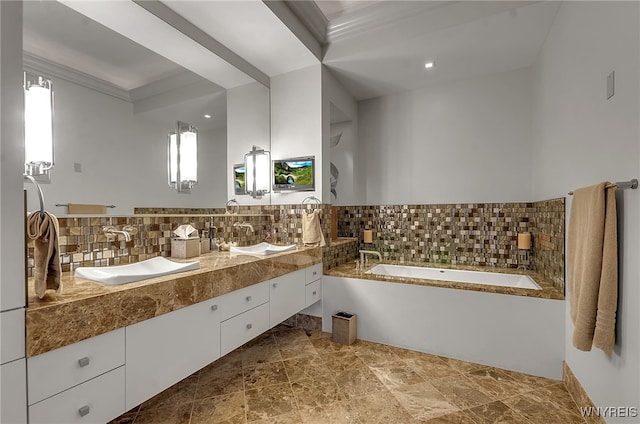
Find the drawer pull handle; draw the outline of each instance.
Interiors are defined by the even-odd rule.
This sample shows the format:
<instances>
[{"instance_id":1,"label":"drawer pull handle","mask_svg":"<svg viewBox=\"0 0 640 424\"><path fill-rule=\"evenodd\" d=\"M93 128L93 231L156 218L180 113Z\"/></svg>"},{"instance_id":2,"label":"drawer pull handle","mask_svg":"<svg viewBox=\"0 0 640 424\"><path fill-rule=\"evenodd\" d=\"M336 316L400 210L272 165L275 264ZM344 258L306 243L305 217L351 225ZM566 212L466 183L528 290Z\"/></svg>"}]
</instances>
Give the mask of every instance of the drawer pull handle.
<instances>
[{"instance_id":1,"label":"drawer pull handle","mask_svg":"<svg viewBox=\"0 0 640 424\"><path fill-rule=\"evenodd\" d=\"M90 407L87 405L83 406L78 410L80 416L83 417L89 414L90 412Z\"/></svg>"},{"instance_id":2,"label":"drawer pull handle","mask_svg":"<svg viewBox=\"0 0 640 424\"><path fill-rule=\"evenodd\" d=\"M252 324L250 323L246 325L247 330L250 330L252 328Z\"/></svg>"},{"instance_id":3,"label":"drawer pull handle","mask_svg":"<svg viewBox=\"0 0 640 424\"><path fill-rule=\"evenodd\" d=\"M273 288L277 288L277 283L273 283L272 287L273 285Z\"/></svg>"},{"instance_id":4,"label":"drawer pull handle","mask_svg":"<svg viewBox=\"0 0 640 424\"><path fill-rule=\"evenodd\" d=\"M247 302L250 302L252 300L252 296L247 296L246 299Z\"/></svg>"},{"instance_id":5,"label":"drawer pull handle","mask_svg":"<svg viewBox=\"0 0 640 424\"><path fill-rule=\"evenodd\" d=\"M84 358L80 358L78 361L79 366L82 367L88 366L90 363L90 358L88 357L82 357Z\"/></svg>"},{"instance_id":6,"label":"drawer pull handle","mask_svg":"<svg viewBox=\"0 0 640 424\"><path fill-rule=\"evenodd\" d=\"M314 271L313 273L314 277L317 273L317 271Z\"/></svg>"},{"instance_id":7,"label":"drawer pull handle","mask_svg":"<svg viewBox=\"0 0 640 424\"><path fill-rule=\"evenodd\" d=\"M211 308L212 311L217 311L218 309L218 305L212 305Z\"/></svg>"},{"instance_id":8,"label":"drawer pull handle","mask_svg":"<svg viewBox=\"0 0 640 424\"><path fill-rule=\"evenodd\" d=\"M317 291L313 291L312 295L313 293L313 296L315 296L317 295Z\"/></svg>"}]
</instances>

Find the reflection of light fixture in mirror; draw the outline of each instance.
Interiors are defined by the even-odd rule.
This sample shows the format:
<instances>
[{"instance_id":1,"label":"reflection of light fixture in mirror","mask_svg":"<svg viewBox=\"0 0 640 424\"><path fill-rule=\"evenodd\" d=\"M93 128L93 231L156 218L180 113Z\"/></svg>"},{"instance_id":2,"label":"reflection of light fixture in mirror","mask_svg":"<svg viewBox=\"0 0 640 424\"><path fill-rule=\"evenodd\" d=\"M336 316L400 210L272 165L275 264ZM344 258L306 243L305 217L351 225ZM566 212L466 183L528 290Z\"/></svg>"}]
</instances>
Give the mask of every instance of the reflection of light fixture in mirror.
<instances>
[{"instance_id":1,"label":"reflection of light fixture in mirror","mask_svg":"<svg viewBox=\"0 0 640 424\"><path fill-rule=\"evenodd\" d=\"M189 124L178 121L175 133L169 133L168 152L168 167L169 185L174 188L183 193L190 193L190 189L197 183L197 128Z\"/></svg>"},{"instance_id":2,"label":"reflection of light fixture in mirror","mask_svg":"<svg viewBox=\"0 0 640 424\"><path fill-rule=\"evenodd\" d=\"M424 66L425 66L425 69L430 69L435 67L435 62L433 61L429 61L431 62L426 62Z\"/></svg>"},{"instance_id":3,"label":"reflection of light fixture in mirror","mask_svg":"<svg viewBox=\"0 0 640 424\"><path fill-rule=\"evenodd\" d=\"M245 192L255 198L261 197L261 196L270 192L270 152L262 149L256 146L253 146L251 151L245 155Z\"/></svg>"},{"instance_id":4,"label":"reflection of light fixture in mirror","mask_svg":"<svg viewBox=\"0 0 640 424\"><path fill-rule=\"evenodd\" d=\"M24 77L25 143L25 174L33 176L45 175L50 178L50 171L54 165L53 122L53 93L51 81L40 76L35 80L29 80L25 72Z\"/></svg>"}]
</instances>

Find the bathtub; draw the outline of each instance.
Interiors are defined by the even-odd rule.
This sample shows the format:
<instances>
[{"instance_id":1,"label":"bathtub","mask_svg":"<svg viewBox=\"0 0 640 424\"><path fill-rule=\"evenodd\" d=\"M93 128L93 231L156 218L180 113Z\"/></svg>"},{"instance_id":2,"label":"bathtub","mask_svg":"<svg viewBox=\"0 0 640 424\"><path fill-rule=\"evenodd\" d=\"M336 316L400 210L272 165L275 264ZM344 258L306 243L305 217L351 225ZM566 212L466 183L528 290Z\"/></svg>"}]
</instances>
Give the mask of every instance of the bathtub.
<instances>
[{"instance_id":1,"label":"bathtub","mask_svg":"<svg viewBox=\"0 0 640 424\"><path fill-rule=\"evenodd\" d=\"M522 288L536 290L541 290L541 287L532 279L526 275L490 272L468 271L464 270L446 269L399 265L378 264L366 273L396 277L413 278L475 284L509 287Z\"/></svg>"},{"instance_id":2,"label":"bathtub","mask_svg":"<svg viewBox=\"0 0 640 424\"><path fill-rule=\"evenodd\" d=\"M482 280L483 284L502 284L503 274L495 273L432 269L409 266L394 266L383 264L372 268L373 274L358 276L327 272L322 278L322 307L323 331L332 332L332 315L341 311L356 314L357 338L379 343L559 380L562 376L562 362L564 358L565 301L541 297L509 294L510 288L502 292L465 289L435 284L417 284L415 278L443 280L443 274L450 277L469 276L473 284ZM397 276L400 271L409 273L410 280L404 281ZM419 271L435 272L435 276L410 274ZM394 275L392 281L381 273ZM518 281L524 276L516 275Z\"/></svg>"}]
</instances>

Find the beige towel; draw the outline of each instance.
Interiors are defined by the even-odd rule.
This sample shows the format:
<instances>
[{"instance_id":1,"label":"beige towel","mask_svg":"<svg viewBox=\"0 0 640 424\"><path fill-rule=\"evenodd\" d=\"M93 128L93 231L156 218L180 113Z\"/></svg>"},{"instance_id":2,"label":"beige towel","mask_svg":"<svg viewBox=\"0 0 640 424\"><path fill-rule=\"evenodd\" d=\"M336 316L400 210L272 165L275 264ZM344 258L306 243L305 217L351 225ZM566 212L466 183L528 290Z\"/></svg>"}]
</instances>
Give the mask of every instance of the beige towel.
<instances>
[{"instance_id":1,"label":"beige towel","mask_svg":"<svg viewBox=\"0 0 640 424\"><path fill-rule=\"evenodd\" d=\"M33 212L28 216L27 223L27 234L30 239L34 240L34 260L35 262L34 273L35 292L38 298L42 299L44 297L46 290L54 290L59 293L62 289L61 280L61 271L58 238L59 228L57 219L54 215L47 212L42 216L40 212Z\"/></svg>"},{"instance_id":2,"label":"beige towel","mask_svg":"<svg viewBox=\"0 0 640 424\"><path fill-rule=\"evenodd\" d=\"M68 203L68 214L106 214L107 210L106 205L92 204L76 204Z\"/></svg>"},{"instance_id":3,"label":"beige towel","mask_svg":"<svg viewBox=\"0 0 640 424\"><path fill-rule=\"evenodd\" d=\"M303 212L302 219L302 228L303 232L302 241L305 246L325 246L325 241L321 226L320 219L319 217L321 212L319 208L310 213Z\"/></svg>"},{"instance_id":4,"label":"beige towel","mask_svg":"<svg viewBox=\"0 0 640 424\"><path fill-rule=\"evenodd\" d=\"M574 193L570 216L568 242L568 258L570 315L574 324L573 343L578 350L589 351L593 345L611 355L615 341L615 320L617 305L618 273L617 246L617 232L615 186L605 182L597 185L578 189Z\"/></svg>"}]
</instances>

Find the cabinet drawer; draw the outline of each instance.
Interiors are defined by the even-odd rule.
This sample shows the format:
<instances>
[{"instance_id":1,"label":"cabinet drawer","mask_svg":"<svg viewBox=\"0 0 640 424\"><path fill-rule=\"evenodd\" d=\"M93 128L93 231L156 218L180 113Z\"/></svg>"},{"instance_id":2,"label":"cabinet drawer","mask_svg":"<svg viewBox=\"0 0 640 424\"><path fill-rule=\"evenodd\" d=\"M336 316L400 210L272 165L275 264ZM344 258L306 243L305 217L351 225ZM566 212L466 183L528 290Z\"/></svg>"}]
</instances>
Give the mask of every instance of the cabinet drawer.
<instances>
[{"instance_id":1,"label":"cabinet drawer","mask_svg":"<svg viewBox=\"0 0 640 424\"><path fill-rule=\"evenodd\" d=\"M26 376L26 359L21 359L0 366L0 423L8 423L15 424L27 422L27 399Z\"/></svg>"},{"instance_id":2,"label":"cabinet drawer","mask_svg":"<svg viewBox=\"0 0 640 424\"><path fill-rule=\"evenodd\" d=\"M269 303L266 303L225 321L221 323L221 355L225 355L250 340L261 334L269 329Z\"/></svg>"},{"instance_id":3,"label":"cabinet drawer","mask_svg":"<svg viewBox=\"0 0 640 424\"><path fill-rule=\"evenodd\" d=\"M219 297L220 313L220 319L223 321L269 301L269 281L265 281L260 283L256 284L231 292Z\"/></svg>"},{"instance_id":4,"label":"cabinet drawer","mask_svg":"<svg viewBox=\"0 0 640 424\"><path fill-rule=\"evenodd\" d=\"M27 359L28 390L28 401L30 405L69 388L77 385L124 364L125 360L125 330L122 328L32 357Z\"/></svg>"},{"instance_id":5,"label":"cabinet drawer","mask_svg":"<svg viewBox=\"0 0 640 424\"><path fill-rule=\"evenodd\" d=\"M25 356L25 310L22 308L14 310L0 313L0 365Z\"/></svg>"},{"instance_id":6,"label":"cabinet drawer","mask_svg":"<svg viewBox=\"0 0 640 424\"><path fill-rule=\"evenodd\" d=\"M322 273L323 267L322 263L319 263L305 269L306 273L306 283L308 284L321 278L322 277Z\"/></svg>"},{"instance_id":7,"label":"cabinet drawer","mask_svg":"<svg viewBox=\"0 0 640 424\"><path fill-rule=\"evenodd\" d=\"M322 298L322 280L318 280L306 285L306 302L305 306L307 307L313 304Z\"/></svg>"},{"instance_id":8,"label":"cabinet drawer","mask_svg":"<svg viewBox=\"0 0 640 424\"><path fill-rule=\"evenodd\" d=\"M110 421L125 412L125 395L124 391L125 377L125 370L123 366L42 401L29 407L29 424L36 424L43 423L50 424L68 424L83 423L102 424Z\"/></svg>"}]
</instances>

